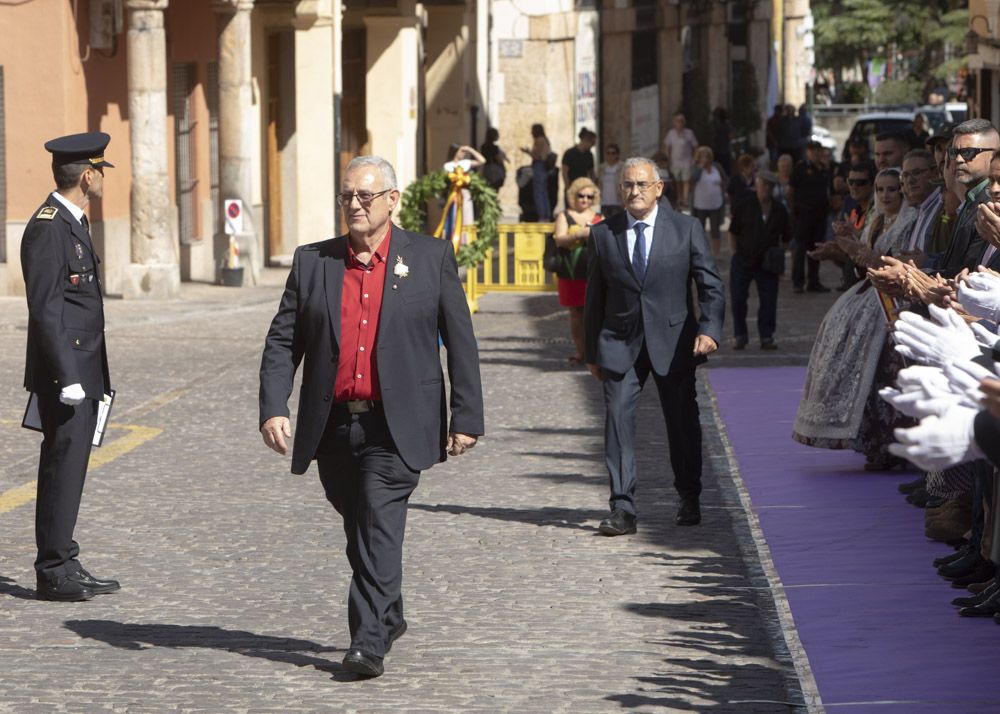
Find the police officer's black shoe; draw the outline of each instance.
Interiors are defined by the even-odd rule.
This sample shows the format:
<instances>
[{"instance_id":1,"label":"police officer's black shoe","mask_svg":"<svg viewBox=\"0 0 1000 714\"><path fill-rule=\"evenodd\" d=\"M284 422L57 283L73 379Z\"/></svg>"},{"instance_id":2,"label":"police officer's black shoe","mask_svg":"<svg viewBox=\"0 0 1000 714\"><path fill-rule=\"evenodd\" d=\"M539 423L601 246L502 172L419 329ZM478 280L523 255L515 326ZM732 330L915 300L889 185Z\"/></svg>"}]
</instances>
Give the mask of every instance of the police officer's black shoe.
<instances>
[{"instance_id":1,"label":"police officer's black shoe","mask_svg":"<svg viewBox=\"0 0 1000 714\"><path fill-rule=\"evenodd\" d=\"M81 567L79 571L68 577L69 580L73 581L90 590L95 594L102 594L114 592L121 589L120 583L114 580L105 580L99 579L93 576L87 571Z\"/></svg>"},{"instance_id":2,"label":"police officer's black shoe","mask_svg":"<svg viewBox=\"0 0 1000 714\"><path fill-rule=\"evenodd\" d=\"M92 590L69 578L60 578L54 582L39 578L37 582L36 596L37 600L72 602L90 600L95 594Z\"/></svg>"}]
</instances>

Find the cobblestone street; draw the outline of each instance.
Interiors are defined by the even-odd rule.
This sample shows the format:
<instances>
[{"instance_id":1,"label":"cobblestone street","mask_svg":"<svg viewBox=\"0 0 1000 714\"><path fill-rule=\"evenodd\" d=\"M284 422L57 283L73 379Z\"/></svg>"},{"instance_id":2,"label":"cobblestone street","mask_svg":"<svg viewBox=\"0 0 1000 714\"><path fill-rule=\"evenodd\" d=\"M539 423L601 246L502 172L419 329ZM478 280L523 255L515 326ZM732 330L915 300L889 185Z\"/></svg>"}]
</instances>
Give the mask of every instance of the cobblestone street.
<instances>
[{"instance_id":1,"label":"cobblestone street","mask_svg":"<svg viewBox=\"0 0 1000 714\"><path fill-rule=\"evenodd\" d=\"M0 592L0 710L12 712L94 711L413 712L800 712L803 696L753 544L708 389L699 384L707 456L701 527L677 528L664 428L653 388L645 391L640 423L639 534L605 539L595 528L607 510L607 486L602 454L603 408L598 387L583 368L570 366L567 320L554 295L488 294L474 319L481 350L488 433L475 451L425 472L410 504L403 591L410 631L392 648L383 678L361 682L339 668L348 637L346 599L349 571L339 519L324 498L314 467L302 478L289 474L289 462L266 449L257 432L257 372L264 335L277 304L285 273L272 269L261 286L240 291L186 283L181 300L170 303L107 301L109 354L118 397L104 448L95 449L77 532L83 564L95 574L122 580L123 591L75 605L34 600L33 486L40 436L19 428L26 398L21 386L27 311L22 298L0 298L4 388L0 395ZM751 323L751 346L742 354L725 345L712 365L804 364L819 317L836 296L792 295L787 277L782 282L777 353L760 352Z\"/></svg>"}]
</instances>

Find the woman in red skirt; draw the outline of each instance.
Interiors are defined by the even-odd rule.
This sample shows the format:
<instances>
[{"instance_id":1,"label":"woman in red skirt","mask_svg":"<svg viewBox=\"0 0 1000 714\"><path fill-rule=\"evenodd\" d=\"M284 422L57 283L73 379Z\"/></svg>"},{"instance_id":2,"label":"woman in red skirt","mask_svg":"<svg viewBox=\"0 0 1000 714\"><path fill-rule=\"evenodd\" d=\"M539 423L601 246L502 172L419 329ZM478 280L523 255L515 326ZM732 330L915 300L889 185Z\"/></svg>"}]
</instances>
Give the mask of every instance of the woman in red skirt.
<instances>
[{"instance_id":1,"label":"woman in red skirt","mask_svg":"<svg viewBox=\"0 0 1000 714\"><path fill-rule=\"evenodd\" d=\"M575 364L582 364L584 356L583 310L585 297L587 268L587 242L590 232L590 226L603 220L594 208L599 205L600 193L595 183L590 178L582 177L572 182L567 190L568 208L556 216L554 227L554 240L562 259L562 269L557 272L559 304L568 308L571 334L577 352L568 359Z\"/></svg>"}]
</instances>

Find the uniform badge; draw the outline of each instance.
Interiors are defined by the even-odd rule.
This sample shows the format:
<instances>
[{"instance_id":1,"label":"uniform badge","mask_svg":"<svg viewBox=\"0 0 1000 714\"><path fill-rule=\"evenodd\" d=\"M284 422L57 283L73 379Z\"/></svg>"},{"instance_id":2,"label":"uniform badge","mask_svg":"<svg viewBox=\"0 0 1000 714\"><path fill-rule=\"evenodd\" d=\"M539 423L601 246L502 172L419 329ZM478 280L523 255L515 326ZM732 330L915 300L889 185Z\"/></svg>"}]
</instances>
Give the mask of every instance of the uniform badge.
<instances>
[{"instance_id":1,"label":"uniform badge","mask_svg":"<svg viewBox=\"0 0 1000 714\"><path fill-rule=\"evenodd\" d=\"M82 259L83 257L83 249L81 244L79 243L75 243L75 250L77 259Z\"/></svg>"},{"instance_id":2,"label":"uniform badge","mask_svg":"<svg viewBox=\"0 0 1000 714\"><path fill-rule=\"evenodd\" d=\"M50 206L45 206L40 210L36 216L37 219L42 220L52 220L58 212L58 208Z\"/></svg>"},{"instance_id":3,"label":"uniform badge","mask_svg":"<svg viewBox=\"0 0 1000 714\"><path fill-rule=\"evenodd\" d=\"M80 274L71 274L69 277L70 284L74 286L78 286L80 281Z\"/></svg>"}]
</instances>

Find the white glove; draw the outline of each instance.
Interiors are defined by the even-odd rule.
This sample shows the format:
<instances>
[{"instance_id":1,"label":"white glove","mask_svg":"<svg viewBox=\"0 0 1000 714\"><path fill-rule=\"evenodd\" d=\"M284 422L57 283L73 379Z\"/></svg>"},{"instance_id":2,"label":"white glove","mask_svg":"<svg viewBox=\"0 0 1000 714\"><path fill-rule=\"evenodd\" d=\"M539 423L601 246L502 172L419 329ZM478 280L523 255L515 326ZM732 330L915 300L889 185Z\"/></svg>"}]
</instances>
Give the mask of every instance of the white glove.
<instances>
[{"instance_id":1,"label":"white glove","mask_svg":"<svg viewBox=\"0 0 1000 714\"><path fill-rule=\"evenodd\" d=\"M1000 277L988 272L979 272L977 271L969 274L964 281L976 288L976 289L985 290L1000 291Z\"/></svg>"},{"instance_id":2,"label":"white glove","mask_svg":"<svg viewBox=\"0 0 1000 714\"><path fill-rule=\"evenodd\" d=\"M940 367L921 365L913 365L903 369L898 373L896 381L900 389L904 392L909 392L920 389L928 397L935 393L943 392L947 393L949 389L948 379Z\"/></svg>"},{"instance_id":3,"label":"white glove","mask_svg":"<svg viewBox=\"0 0 1000 714\"><path fill-rule=\"evenodd\" d=\"M73 406L82 403L86 396L81 384L77 383L64 387L61 391L59 399L64 404Z\"/></svg>"},{"instance_id":4,"label":"white glove","mask_svg":"<svg viewBox=\"0 0 1000 714\"><path fill-rule=\"evenodd\" d=\"M922 420L918 426L907 429L897 429L893 432L898 442L889 446L890 453L910 461L925 471L939 471L957 464L969 462L984 457L974 440L974 421L978 413L977 409L957 405L941 416L930 416Z\"/></svg>"},{"instance_id":5,"label":"white glove","mask_svg":"<svg viewBox=\"0 0 1000 714\"><path fill-rule=\"evenodd\" d=\"M974 317L986 319L997 322L1000 315L1000 283L989 282L983 287L977 287L985 282L981 280L973 282L973 278L981 274L976 273L969 276L969 279L959 286L957 296L958 300L968 313Z\"/></svg>"},{"instance_id":6,"label":"white glove","mask_svg":"<svg viewBox=\"0 0 1000 714\"><path fill-rule=\"evenodd\" d=\"M992 349L1000 339L999 335L977 321L976 323L969 324L979 344L988 349Z\"/></svg>"},{"instance_id":7,"label":"white glove","mask_svg":"<svg viewBox=\"0 0 1000 714\"><path fill-rule=\"evenodd\" d=\"M954 407L961 406L962 400L960 396L951 394L929 397L920 389L907 392L901 392L890 387L886 387L879 390L880 397L906 416L921 419L932 416L941 416Z\"/></svg>"},{"instance_id":8,"label":"white glove","mask_svg":"<svg viewBox=\"0 0 1000 714\"><path fill-rule=\"evenodd\" d=\"M981 400L986 396L980 389L980 383L985 379L994 379L995 375L992 371L974 362L963 362L946 365L944 371L953 392L961 396L963 405L976 409L980 408Z\"/></svg>"},{"instance_id":9,"label":"white glove","mask_svg":"<svg viewBox=\"0 0 1000 714\"><path fill-rule=\"evenodd\" d=\"M940 366L948 362L968 361L981 354L975 335L962 318L953 310L940 308L930 304L929 309L934 321L927 320L912 312L903 312L895 323L894 338L897 343L896 350L905 357L925 363Z\"/></svg>"}]
</instances>

